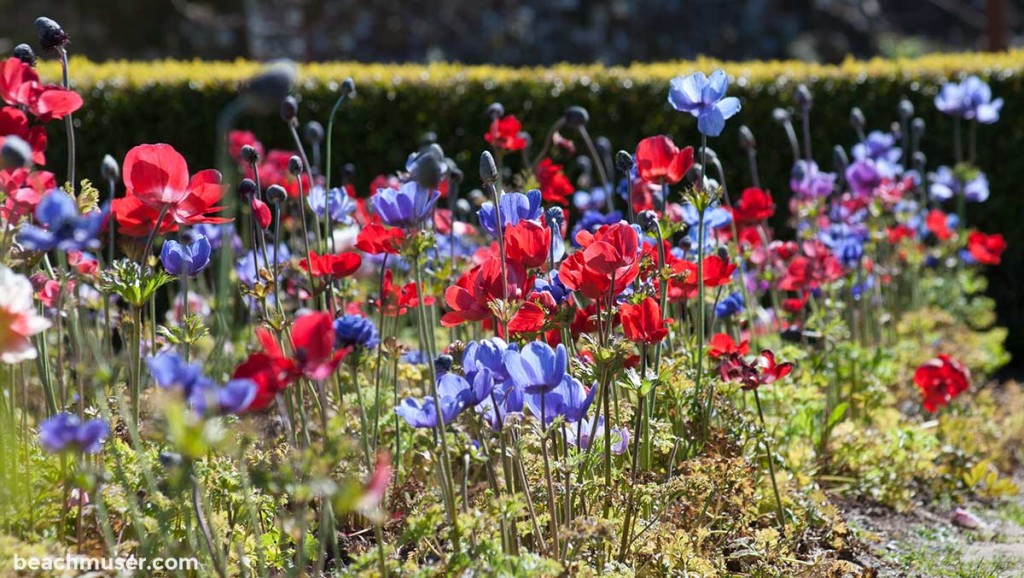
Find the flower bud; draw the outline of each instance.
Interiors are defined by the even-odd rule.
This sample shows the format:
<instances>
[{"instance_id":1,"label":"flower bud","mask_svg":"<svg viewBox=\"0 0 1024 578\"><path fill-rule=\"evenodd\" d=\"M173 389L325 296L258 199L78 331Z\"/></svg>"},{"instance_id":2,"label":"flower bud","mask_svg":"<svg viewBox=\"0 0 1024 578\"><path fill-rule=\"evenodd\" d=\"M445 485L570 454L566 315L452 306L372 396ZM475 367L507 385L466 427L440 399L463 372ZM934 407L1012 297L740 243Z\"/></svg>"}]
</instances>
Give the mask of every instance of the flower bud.
<instances>
[{"instance_id":1,"label":"flower bud","mask_svg":"<svg viewBox=\"0 0 1024 578\"><path fill-rule=\"evenodd\" d=\"M923 152L919 151L912 154L912 163L913 169L923 176L924 171L927 164L927 157Z\"/></svg>"},{"instance_id":2,"label":"flower bud","mask_svg":"<svg viewBox=\"0 0 1024 578\"><path fill-rule=\"evenodd\" d=\"M356 166L352 163L345 163L342 168L342 172L341 174L343 182L349 182L354 176L356 172Z\"/></svg>"},{"instance_id":3,"label":"flower bud","mask_svg":"<svg viewBox=\"0 0 1024 578\"><path fill-rule=\"evenodd\" d=\"M340 86L340 94L348 96L354 93L356 89L354 81L351 77L346 77L342 82Z\"/></svg>"},{"instance_id":4,"label":"flower bud","mask_svg":"<svg viewBox=\"0 0 1024 578\"><path fill-rule=\"evenodd\" d=\"M911 125L911 134L913 138L919 140L923 138L926 127L926 122L921 118L919 117L912 120Z\"/></svg>"},{"instance_id":5,"label":"flower bud","mask_svg":"<svg viewBox=\"0 0 1024 578\"><path fill-rule=\"evenodd\" d=\"M266 192L268 200L275 204L279 204L287 199L287 192L281 185L274 184L267 188Z\"/></svg>"},{"instance_id":6,"label":"flower bud","mask_svg":"<svg viewBox=\"0 0 1024 578\"><path fill-rule=\"evenodd\" d=\"M739 139L741 147L746 150L753 150L757 148L756 140L750 128L745 125L741 125L739 129Z\"/></svg>"},{"instance_id":7,"label":"flower bud","mask_svg":"<svg viewBox=\"0 0 1024 578\"><path fill-rule=\"evenodd\" d=\"M259 159L259 154L258 150L254 147L250 145L243 145L240 151L240 157L245 163L250 164L254 164L258 163Z\"/></svg>"},{"instance_id":8,"label":"flower bud","mask_svg":"<svg viewBox=\"0 0 1024 578\"><path fill-rule=\"evenodd\" d=\"M558 230L560 235L561 228L565 223L565 217L563 209L560 207L551 207L544 213L549 226L550 227Z\"/></svg>"},{"instance_id":9,"label":"flower bud","mask_svg":"<svg viewBox=\"0 0 1024 578\"><path fill-rule=\"evenodd\" d=\"M643 210L637 216L637 222L644 231L651 232L658 230L658 216L656 212L652 210Z\"/></svg>"},{"instance_id":10,"label":"flower bud","mask_svg":"<svg viewBox=\"0 0 1024 578\"><path fill-rule=\"evenodd\" d=\"M495 102L487 107L486 114L492 121L500 118L504 116L505 112L504 106L499 102Z\"/></svg>"},{"instance_id":11,"label":"flower bud","mask_svg":"<svg viewBox=\"0 0 1024 578\"><path fill-rule=\"evenodd\" d=\"M612 149L611 141L606 136L599 136L594 141L596 151L598 154L599 158L607 159L611 153Z\"/></svg>"},{"instance_id":12,"label":"flower bud","mask_svg":"<svg viewBox=\"0 0 1024 578\"><path fill-rule=\"evenodd\" d=\"M294 85L297 73L296 65L291 60L279 60L270 63L266 68L247 82L241 93L241 97L247 108L251 111L260 114L270 114L279 108L282 100L288 95Z\"/></svg>"},{"instance_id":13,"label":"flower bud","mask_svg":"<svg viewBox=\"0 0 1024 578\"><path fill-rule=\"evenodd\" d=\"M240 181L237 191L240 197L247 200L257 193L258 189L256 183L251 179L245 178Z\"/></svg>"},{"instance_id":14,"label":"flower bud","mask_svg":"<svg viewBox=\"0 0 1024 578\"><path fill-rule=\"evenodd\" d=\"M120 164L110 155L108 154L104 156L101 166L101 176L108 181L116 181L120 176Z\"/></svg>"},{"instance_id":15,"label":"flower bud","mask_svg":"<svg viewBox=\"0 0 1024 578\"><path fill-rule=\"evenodd\" d=\"M459 198L456 202L456 212L463 216L468 216L472 212L473 208L469 201L467 199Z\"/></svg>"},{"instance_id":16,"label":"flower bud","mask_svg":"<svg viewBox=\"0 0 1024 578\"><path fill-rule=\"evenodd\" d=\"M782 108L775 108L772 112L772 116L775 121L780 124L785 124L791 121L791 117L790 112Z\"/></svg>"},{"instance_id":17,"label":"flower bud","mask_svg":"<svg viewBox=\"0 0 1024 578\"><path fill-rule=\"evenodd\" d=\"M457 185L462 183L464 179L464 174L453 159L449 158L445 158L445 163L447 166L447 172L450 183Z\"/></svg>"},{"instance_id":18,"label":"flower bud","mask_svg":"<svg viewBox=\"0 0 1024 578\"><path fill-rule=\"evenodd\" d=\"M910 101L906 99L902 99L898 104L898 114L900 119L904 122L908 120L913 116L914 112L914 106Z\"/></svg>"},{"instance_id":19,"label":"flower bud","mask_svg":"<svg viewBox=\"0 0 1024 578\"><path fill-rule=\"evenodd\" d=\"M47 17L38 17L35 22L36 30L40 45L43 49L48 51L64 47L69 42L69 38L67 34L57 22Z\"/></svg>"},{"instance_id":20,"label":"flower bud","mask_svg":"<svg viewBox=\"0 0 1024 578\"><path fill-rule=\"evenodd\" d=\"M469 199L473 206L478 208L488 201L482 191L478 189L473 189L469 194Z\"/></svg>"},{"instance_id":21,"label":"flower bud","mask_svg":"<svg viewBox=\"0 0 1024 578\"><path fill-rule=\"evenodd\" d=\"M2 147L0 147L0 158L2 158L4 168L11 170L30 166L33 152L31 145L20 137L13 135L8 135L5 139Z\"/></svg>"},{"instance_id":22,"label":"flower bud","mask_svg":"<svg viewBox=\"0 0 1024 578\"><path fill-rule=\"evenodd\" d=\"M634 157L627 151L621 150L616 153L615 162L616 166L621 172L626 173L630 172L635 165Z\"/></svg>"},{"instance_id":23,"label":"flower bud","mask_svg":"<svg viewBox=\"0 0 1024 578\"><path fill-rule=\"evenodd\" d=\"M856 130L861 131L866 127L866 119L862 110L858 107L854 107L850 110L850 114L849 118L851 126Z\"/></svg>"},{"instance_id":24,"label":"flower bud","mask_svg":"<svg viewBox=\"0 0 1024 578\"><path fill-rule=\"evenodd\" d=\"M492 184L496 182L498 177L498 172L494 158L489 151L484 151L480 156L479 175L482 182L486 185Z\"/></svg>"},{"instance_id":25,"label":"flower bud","mask_svg":"<svg viewBox=\"0 0 1024 578\"><path fill-rule=\"evenodd\" d=\"M435 358L434 363L435 372L439 374L449 373L454 362L454 361L451 355L440 355Z\"/></svg>"},{"instance_id":26,"label":"flower bud","mask_svg":"<svg viewBox=\"0 0 1024 578\"><path fill-rule=\"evenodd\" d=\"M717 160L717 154L714 150L709 147L698 147L697 151L697 155L702 158L706 158L708 163L713 163L716 158Z\"/></svg>"},{"instance_id":27,"label":"flower bud","mask_svg":"<svg viewBox=\"0 0 1024 578\"><path fill-rule=\"evenodd\" d=\"M796 89L795 98L797 106L803 111L809 110L813 102L813 96L808 87L804 84L799 84Z\"/></svg>"},{"instance_id":28,"label":"flower bud","mask_svg":"<svg viewBox=\"0 0 1024 578\"><path fill-rule=\"evenodd\" d=\"M280 102L280 117L287 123L293 123L297 120L298 106L297 101L294 96L288 95Z\"/></svg>"},{"instance_id":29,"label":"flower bud","mask_svg":"<svg viewBox=\"0 0 1024 578\"><path fill-rule=\"evenodd\" d=\"M729 260L729 253L727 248L723 246L719 246L717 250L717 256L721 259L727 261Z\"/></svg>"},{"instance_id":30,"label":"flower bud","mask_svg":"<svg viewBox=\"0 0 1024 578\"><path fill-rule=\"evenodd\" d=\"M322 142L325 134L323 126L317 120L312 120L307 122L304 128L304 137L307 143L314 146Z\"/></svg>"},{"instance_id":31,"label":"flower bud","mask_svg":"<svg viewBox=\"0 0 1024 578\"><path fill-rule=\"evenodd\" d=\"M844 174L849 164L849 160L845 150L841 145L836 145L833 149L833 164L836 172L841 175Z\"/></svg>"},{"instance_id":32,"label":"flower bud","mask_svg":"<svg viewBox=\"0 0 1024 578\"><path fill-rule=\"evenodd\" d=\"M436 145L433 145L424 152L418 155L413 161L410 168L410 172L413 179L421 186L430 189L436 189L445 171L443 156L438 159Z\"/></svg>"},{"instance_id":33,"label":"flower bud","mask_svg":"<svg viewBox=\"0 0 1024 578\"><path fill-rule=\"evenodd\" d=\"M567 108L564 114L565 123L567 127L577 129L585 127L589 120L589 112L583 107L574 105Z\"/></svg>"},{"instance_id":34,"label":"flower bud","mask_svg":"<svg viewBox=\"0 0 1024 578\"><path fill-rule=\"evenodd\" d=\"M296 155L290 156L288 167L289 173L293 175L293 176L297 176L301 174L303 170L303 163L300 157Z\"/></svg>"},{"instance_id":35,"label":"flower bud","mask_svg":"<svg viewBox=\"0 0 1024 578\"><path fill-rule=\"evenodd\" d=\"M26 44L19 44L12 50L12 56L33 67L36 65L36 56L30 45Z\"/></svg>"}]
</instances>

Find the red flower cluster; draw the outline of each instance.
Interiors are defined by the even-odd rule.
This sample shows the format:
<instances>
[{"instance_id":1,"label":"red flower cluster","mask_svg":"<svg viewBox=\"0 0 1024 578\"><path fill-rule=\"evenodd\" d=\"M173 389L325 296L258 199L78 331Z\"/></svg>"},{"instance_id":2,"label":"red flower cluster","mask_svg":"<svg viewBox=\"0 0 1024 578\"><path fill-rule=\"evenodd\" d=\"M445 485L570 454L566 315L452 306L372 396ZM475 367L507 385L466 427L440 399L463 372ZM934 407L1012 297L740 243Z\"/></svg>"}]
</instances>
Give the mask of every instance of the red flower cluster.
<instances>
[{"instance_id":1,"label":"red flower cluster","mask_svg":"<svg viewBox=\"0 0 1024 578\"><path fill-rule=\"evenodd\" d=\"M708 354L712 359L718 359L736 354L743 356L749 354L749 342L743 339L738 345L731 336L725 333L718 333L712 337L709 343Z\"/></svg>"},{"instance_id":2,"label":"red flower cluster","mask_svg":"<svg viewBox=\"0 0 1024 578\"><path fill-rule=\"evenodd\" d=\"M528 143L521 132L521 123L514 115L507 115L499 119L494 119L491 124L489 131L484 135L484 139L498 150L507 151L516 151L524 149Z\"/></svg>"},{"instance_id":3,"label":"red flower cluster","mask_svg":"<svg viewBox=\"0 0 1024 578\"><path fill-rule=\"evenodd\" d=\"M74 92L58 86L41 84L35 68L15 57L9 57L0 68L0 97L10 105L24 108L44 123L52 119L58 119L79 109L83 103L81 96Z\"/></svg>"},{"instance_id":4,"label":"red flower cluster","mask_svg":"<svg viewBox=\"0 0 1024 578\"><path fill-rule=\"evenodd\" d=\"M773 216L776 208L772 197L770 193L759 188L752 187L745 189L732 211L737 225L747 225L759 223Z\"/></svg>"},{"instance_id":5,"label":"red flower cluster","mask_svg":"<svg viewBox=\"0 0 1024 578\"><path fill-rule=\"evenodd\" d=\"M927 361L918 367L915 371L913 379L915 384L921 392L923 397L923 406L926 411L933 413L941 407L947 405L953 398L967 390L970 386L971 377L968 369L959 362L947 355L942 354L937 357Z\"/></svg>"},{"instance_id":6,"label":"red flower cluster","mask_svg":"<svg viewBox=\"0 0 1024 578\"><path fill-rule=\"evenodd\" d=\"M405 234L400 228L396 227L389 228L378 222L370 222L363 227L358 234L355 247L363 251L372 254L389 254L398 255L401 244L405 241Z\"/></svg>"}]
</instances>

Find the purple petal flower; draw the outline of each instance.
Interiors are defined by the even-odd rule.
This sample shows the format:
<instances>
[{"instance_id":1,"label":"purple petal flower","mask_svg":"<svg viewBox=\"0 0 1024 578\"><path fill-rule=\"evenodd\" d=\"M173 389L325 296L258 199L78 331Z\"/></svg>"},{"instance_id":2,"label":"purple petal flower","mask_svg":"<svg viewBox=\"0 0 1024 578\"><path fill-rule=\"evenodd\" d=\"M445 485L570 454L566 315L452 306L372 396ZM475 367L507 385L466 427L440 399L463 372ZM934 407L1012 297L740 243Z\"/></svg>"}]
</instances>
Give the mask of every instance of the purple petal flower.
<instances>
[{"instance_id":1,"label":"purple petal flower","mask_svg":"<svg viewBox=\"0 0 1024 578\"><path fill-rule=\"evenodd\" d=\"M689 113L698 119L698 131L707 136L719 136L724 128L726 120L733 116L741 110L741 103L737 97L725 97L729 81L724 71L716 69L709 78L702 72L697 72L685 77L677 77L671 80L668 100L675 110Z\"/></svg>"},{"instance_id":2,"label":"purple petal flower","mask_svg":"<svg viewBox=\"0 0 1024 578\"><path fill-rule=\"evenodd\" d=\"M412 180L401 185L399 189L386 188L380 189L371 199L374 209L383 222L388 225L408 228L419 225L428 217L440 195L439 191L426 188Z\"/></svg>"},{"instance_id":3,"label":"purple petal flower","mask_svg":"<svg viewBox=\"0 0 1024 578\"><path fill-rule=\"evenodd\" d=\"M63 251L85 251L99 246L98 235L102 227L107 211L106 207L101 211L94 211L81 216L75 201L64 192L54 189L45 196L36 207L35 219L42 227L26 223L21 228L18 235L18 242L27 249L34 251L49 251L55 249Z\"/></svg>"},{"instance_id":4,"label":"purple petal flower","mask_svg":"<svg viewBox=\"0 0 1024 578\"><path fill-rule=\"evenodd\" d=\"M538 221L542 213L541 203L543 198L539 190L533 189L524 194L516 192L504 193L500 198L501 216L501 222L503 227L514 225L524 220ZM496 215L493 203L488 202L483 204L478 212L479 221L482 228L492 236L497 237L497 230Z\"/></svg>"},{"instance_id":5,"label":"purple petal flower","mask_svg":"<svg viewBox=\"0 0 1024 578\"><path fill-rule=\"evenodd\" d=\"M161 261L165 270L169 273L176 275L186 275L193 278L210 264L211 246L209 240L199 233L189 245L184 245L174 240L168 240L164 242L161 252Z\"/></svg>"},{"instance_id":6,"label":"purple petal flower","mask_svg":"<svg viewBox=\"0 0 1024 578\"><path fill-rule=\"evenodd\" d=\"M106 422L98 419L82 422L78 416L68 413L59 413L40 424L39 431L39 441L49 452L73 451L89 454L98 453L103 442L109 436L109 427Z\"/></svg>"},{"instance_id":7,"label":"purple petal flower","mask_svg":"<svg viewBox=\"0 0 1024 578\"><path fill-rule=\"evenodd\" d=\"M566 372L567 364L567 353L564 345L560 344L554 349L546 343L535 341L528 344L520 351L508 350L505 355L505 366L513 382L527 393L542 393L552 390L560 384Z\"/></svg>"}]
</instances>

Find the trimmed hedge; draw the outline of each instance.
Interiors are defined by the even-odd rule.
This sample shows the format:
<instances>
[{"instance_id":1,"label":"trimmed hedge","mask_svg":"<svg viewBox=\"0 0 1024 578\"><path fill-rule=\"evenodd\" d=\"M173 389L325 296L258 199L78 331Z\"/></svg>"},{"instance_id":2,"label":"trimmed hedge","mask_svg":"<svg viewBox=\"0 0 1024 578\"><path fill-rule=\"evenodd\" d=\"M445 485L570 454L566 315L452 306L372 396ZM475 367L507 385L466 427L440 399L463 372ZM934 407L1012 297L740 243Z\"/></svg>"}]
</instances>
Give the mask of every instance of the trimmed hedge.
<instances>
[{"instance_id":1,"label":"trimmed hedge","mask_svg":"<svg viewBox=\"0 0 1024 578\"><path fill-rule=\"evenodd\" d=\"M952 162L952 121L938 113L931 102L942 80L975 73L990 81L994 94L1007 100L998 125L979 127L978 160L990 179L993 194L986 204L969 207L969 222L988 232L1004 233L1010 245L1001 265L991 271L991 294L999 301L1000 321L1011 329L1010 350L1024 355L1024 255L1024 196L1018 190L1024 178L1024 163L1017 160L1024 149L1024 53L938 55L911 60L849 61L837 67L791 62L721 63L713 60L633 65L628 67L572 66L515 69L451 64L399 65L340 63L302 65L299 75L300 121L318 119L324 124L342 78L354 77L358 95L342 107L336 126L335 161L356 163L357 185L362 192L374 175L399 168L425 132L434 130L446 152L465 168L469 187L476 181L477 159L488 123L484 109L496 100L521 119L525 128L539 140L569 104L589 109L591 135L609 137L616 148L631 149L642 136L670 133L678 144L699 144L694 118L671 110L666 101L668 79L679 74L722 67L736 79L729 92L741 98L744 109L710 145L718 151L727 170L729 188L737 191L749 183L746 160L736 140L739 125L749 125L758 140L762 182L782 200L788 191L788 175L792 162L782 129L771 119L772 108L792 105L794 85L806 82L815 95L812 117L815 156L823 167L830 167L833 144L852 145L857 137L847 121L851 106L863 109L871 129L886 129L896 117L897 101L906 96L928 125L924 148L931 167ZM73 83L86 99L85 109L76 115L79 175L98 181L101 158L108 153L120 159L131 146L145 142L168 142L183 152L194 170L212 166L215 153L214 125L218 112L233 98L239 83L260 69L260 64L249 62L115 62L99 64L73 58L70 66ZM275 117L242 118L236 126L254 130L267 147L287 148L290 142L282 122ZM51 123L49 157L52 169L63 175L64 149L63 124ZM50 61L39 65L43 79L59 79L59 65Z\"/></svg>"}]
</instances>

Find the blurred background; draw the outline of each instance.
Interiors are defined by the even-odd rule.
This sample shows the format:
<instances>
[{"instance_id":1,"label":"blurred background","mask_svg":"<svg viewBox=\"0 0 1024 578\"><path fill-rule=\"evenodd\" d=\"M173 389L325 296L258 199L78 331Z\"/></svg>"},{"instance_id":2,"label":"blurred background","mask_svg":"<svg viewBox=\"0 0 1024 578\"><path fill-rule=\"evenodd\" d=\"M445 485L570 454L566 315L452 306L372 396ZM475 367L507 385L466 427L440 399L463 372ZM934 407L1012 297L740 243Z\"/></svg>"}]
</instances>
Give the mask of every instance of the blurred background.
<instances>
[{"instance_id":1,"label":"blurred background","mask_svg":"<svg viewBox=\"0 0 1024 578\"><path fill-rule=\"evenodd\" d=\"M54 17L72 32L73 52L99 59L199 58L214 59L289 57L298 60L346 60L388 62L458 61L469 64L545 65L558 62L624 64L629 62L692 58L703 54L729 60L789 58L830 63L847 57L912 56L928 52L1003 49L1023 43L1018 31L1024 0L475 0L71 0L0 0L0 52L6 53L17 43L35 41L31 23L40 13Z\"/></svg>"}]
</instances>

